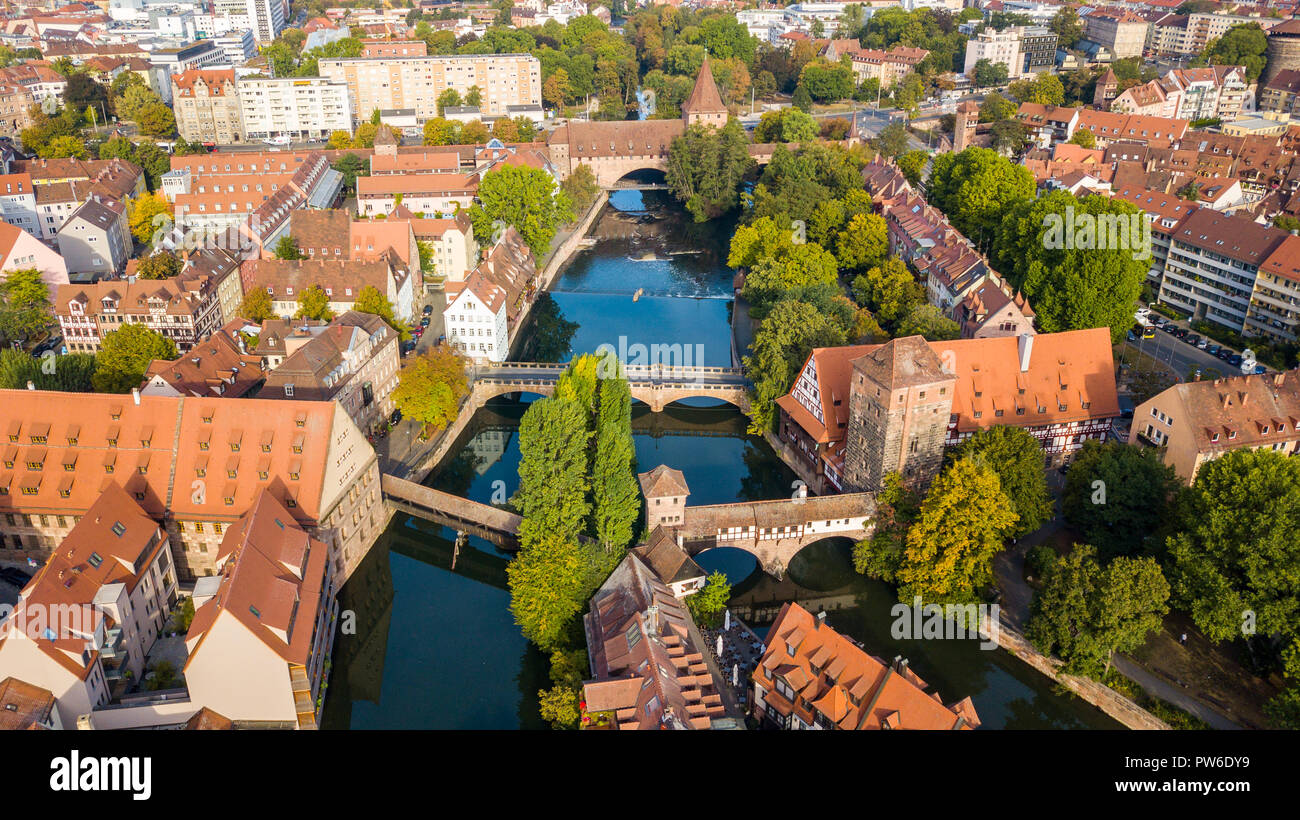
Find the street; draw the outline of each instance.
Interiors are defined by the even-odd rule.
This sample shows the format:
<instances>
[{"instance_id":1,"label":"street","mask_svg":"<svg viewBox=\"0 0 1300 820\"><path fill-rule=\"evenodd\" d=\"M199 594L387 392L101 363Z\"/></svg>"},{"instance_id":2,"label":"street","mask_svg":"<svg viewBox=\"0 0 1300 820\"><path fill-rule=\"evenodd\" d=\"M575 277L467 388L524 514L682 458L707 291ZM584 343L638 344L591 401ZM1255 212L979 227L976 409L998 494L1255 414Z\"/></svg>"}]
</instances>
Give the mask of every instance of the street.
<instances>
[{"instance_id":1,"label":"street","mask_svg":"<svg viewBox=\"0 0 1300 820\"><path fill-rule=\"evenodd\" d=\"M1156 329L1154 339L1139 338L1136 342L1126 341L1126 347L1135 349L1171 366L1179 380L1186 381L1194 368L1201 369L1201 379L1241 375L1240 369L1162 330ZM1187 327L1187 322L1175 323L1181 327Z\"/></svg>"}]
</instances>

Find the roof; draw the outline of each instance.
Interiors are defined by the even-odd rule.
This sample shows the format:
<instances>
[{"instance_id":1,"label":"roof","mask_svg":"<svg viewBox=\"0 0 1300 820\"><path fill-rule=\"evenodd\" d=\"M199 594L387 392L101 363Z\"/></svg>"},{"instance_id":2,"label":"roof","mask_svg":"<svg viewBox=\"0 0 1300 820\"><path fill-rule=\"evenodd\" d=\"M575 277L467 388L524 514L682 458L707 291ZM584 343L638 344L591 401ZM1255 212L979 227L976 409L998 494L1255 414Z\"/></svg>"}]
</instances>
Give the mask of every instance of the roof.
<instances>
[{"instance_id":1,"label":"roof","mask_svg":"<svg viewBox=\"0 0 1300 820\"><path fill-rule=\"evenodd\" d=\"M643 495L647 498L685 496L689 494L689 490L682 472L662 464L645 473L637 474Z\"/></svg>"},{"instance_id":2,"label":"roof","mask_svg":"<svg viewBox=\"0 0 1300 820\"><path fill-rule=\"evenodd\" d=\"M397 261L386 256L375 259L357 260L295 260L261 259L246 260L241 266L241 275L245 291L254 286L267 288L274 300L293 301L305 290L312 286L319 286L327 292L330 302L354 302L364 287L373 285L382 295L389 296L389 277L400 278L405 276L394 269L392 262Z\"/></svg>"},{"instance_id":3,"label":"roof","mask_svg":"<svg viewBox=\"0 0 1300 820\"><path fill-rule=\"evenodd\" d=\"M235 97L235 73L233 68L229 69L191 69L171 76L174 96L185 97L195 97L199 88L204 89L209 97Z\"/></svg>"},{"instance_id":4,"label":"roof","mask_svg":"<svg viewBox=\"0 0 1300 820\"><path fill-rule=\"evenodd\" d=\"M379 316L348 310L294 351L267 378L267 391L261 394L269 398L278 398L285 386L292 385L294 396L302 399L329 400L340 391L352 375L383 350L386 343L390 348L390 354L395 366L398 359L395 346L397 335Z\"/></svg>"},{"instance_id":5,"label":"roof","mask_svg":"<svg viewBox=\"0 0 1300 820\"><path fill-rule=\"evenodd\" d=\"M1281 373L1237 376L1229 378L1178 383L1148 401L1154 407L1169 408L1171 398L1179 403L1181 409L1168 414L1175 417L1179 425L1189 426L1197 452L1214 453L1242 447L1259 447L1300 438L1300 369Z\"/></svg>"},{"instance_id":6,"label":"roof","mask_svg":"<svg viewBox=\"0 0 1300 820\"><path fill-rule=\"evenodd\" d=\"M591 599L584 626L594 680L584 683L584 698L587 713L613 712L613 724L619 729L707 729L726 714L718 692L719 687L693 638L693 623L684 605L636 554L627 555Z\"/></svg>"},{"instance_id":7,"label":"roof","mask_svg":"<svg viewBox=\"0 0 1300 820\"><path fill-rule=\"evenodd\" d=\"M174 360L154 359L144 373L146 386L155 379L165 383L184 396L237 398L246 394L265 377L259 356L243 351L243 341L222 330L195 343L187 353Z\"/></svg>"},{"instance_id":8,"label":"roof","mask_svg":"<svg viewBox=\"0 0 1300 820\"><path fill-rule=\"evenodd\" d=\"M205 706L193 715L184 725L184 730L228 730L233 728L233 721Z\"/></svg>"},{"instance_id":9,"label":"roof","mask_svg":"<svg viewBox=\"0 0 1300 820\"><path fill-rule=\"evenodd\" d=\"M691 94L681 107L682 113L727 113L727 108L720 95L706 54Z\"/></svg>"},{"instance_id":10,"label":"roof","mask_svg":"<svg viewBox=\"0 0 1300 820\"><path fill-rule=\"evenodd\" d=\"M204 639L219 617L226 615L235 619L287 663L305 665L309 659L314 626L324 586L328 546L301 529L287 509L268 491L260 491L248 511L227 531L218 550L219 586L214 596L197 608L185 641L190 652L186 667L202 652Z\"/></svg>"},{"instance_id":11,"label":"roof","mask_svg":"<svg viewBox=\"0 0 1300 820\"><path fill-rule=\"evenodd\" d=\"M49 723L55 702L55 696L49 691L13 677L7 677L0 681L0 731L31 729L42 728L40 724Z\"/></svg>"},{"instance_id":12,"label":"roof","mask_svg":"<svg viewBox=\"0 0 1300 820\"><path fill-rule=\"evenodd\" d=\"M489 311L496 314L504 307L509 323L514 324L522 308L528 288L532 285L537 273L534 257L514 226L509 226L480 263L473 269L462 283L452 283L446 290L449 312L459 301L463 293L472 293Z\"/></svg>"},{"instance_id":13,"label":"roof","mask_svg":"<svg viewBox=\"0 0 1300 820\"><path fill-rule=\"evenodd\" d=\"M818 721L818 714L841 730L898 729L935 730L974 729L981 724L970 698L946 706L937 692L926 692L928 685L901 660L890 666L864 650L859 644L828 626L796 603L785 603L768 633L764 654L754 673L754 682L765 689L763 697L768 709L783 715L793 713L810 726ZM777 678L796 692L796 703L792 703L776 690Z\"/></svg>"},{"instance_id":14,"label":"roof","mask_svg":"<svg viewBox=\"0 0 1300 820\"><path fill-rule=\"evenodd\" d=\"M671 532L663 526L658 525L644 544L631 548L664 583L671 584L705 576L705 572L677 543Z\"/></svg>"},{"instance_id":15,"label":"roof","mask_svg":"<svg viewBox=\"0 0 1300 820\"><path fill-rule=\"evenodd\" d=\"M1234 216L1220 213L1210 208L1199 208L1185 219L1171 235L1172 239L1190 246L1224 256L1249 265L1261 265L1289 234L1283 230L1259 224L1244 216Z\"/></svg>"}]
</instances>

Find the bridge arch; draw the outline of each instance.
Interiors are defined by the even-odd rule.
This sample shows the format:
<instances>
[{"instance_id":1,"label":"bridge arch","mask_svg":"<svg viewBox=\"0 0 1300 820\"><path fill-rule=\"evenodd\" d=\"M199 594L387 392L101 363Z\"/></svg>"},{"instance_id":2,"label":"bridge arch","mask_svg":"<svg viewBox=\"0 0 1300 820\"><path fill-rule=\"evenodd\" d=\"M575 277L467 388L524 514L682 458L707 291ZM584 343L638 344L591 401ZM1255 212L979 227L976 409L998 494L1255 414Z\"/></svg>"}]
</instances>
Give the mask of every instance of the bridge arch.
<instances>
[{"instance_id":1,"label":"bridge arch","mask_svg":"<svg viewBox=\"0 0 1300 820\"><path fill-rule=\"evenodd\" d=\"M603 188L614 189L618 187L617 183L629 176L653 171L662 175L667 171L667 152L644 155L603 157L595 161L588 160L584 162L592 167L598 185Z\"/></svg>"}]
</instances>

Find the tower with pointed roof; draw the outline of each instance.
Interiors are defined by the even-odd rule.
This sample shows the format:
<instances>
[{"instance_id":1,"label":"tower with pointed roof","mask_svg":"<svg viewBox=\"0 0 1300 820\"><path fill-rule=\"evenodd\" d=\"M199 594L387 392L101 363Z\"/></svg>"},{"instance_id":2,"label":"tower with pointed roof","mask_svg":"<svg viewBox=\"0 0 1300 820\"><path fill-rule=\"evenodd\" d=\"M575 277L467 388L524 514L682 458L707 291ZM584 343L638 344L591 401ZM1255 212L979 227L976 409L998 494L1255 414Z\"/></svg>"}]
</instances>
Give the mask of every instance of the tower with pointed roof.
<instances>
[{"instance_id":1,"label":"tower with pointed roof","mask_svg":"<svg viewBox=\"0 0 1300 820\"><path fill-rule=\"evenodd\" d=\"M722 99L714 78L706 55L692 92L682 107L682 116L687 128L697 123L721 128L726 125L729 115L728 109Z\"/></svg>"},{"instance_id":2,"label":"tower with pointed roof","mask_svg":"<svg viewBox=\"0 0 1300 820\"><path fill-rule=\"evenodd\" d=\"M1109 110L1110 105L1118 95L1118 80L1113 68L1108 67L1105 73L1097 80L1094 95L1094 105L1104 110Z\"/></svg>"},{"instance_id":3,"label":"tower with pointed roof","mask_svg":"<svg viewBox=\"0 0 1300 820\"><path fill-rule=\"evenodd\" d=\"M638 475L638 478L646 506L646 528L651 531L662 525L671 528L683 524L685 503L689 490L682 472L661 464L652 470Z\"/></svg>"},{"instance_id":4,"label":"tower with pointed roof","mask_svg":"<svg viewBox=\"0 0 1300 820\"><path fill-rule=\"evenodd\" d=\"M885 475L898 471L908 485L922 487L929 483L941 466L956 384L953 366L947 366L920 335L894 339L854 361L850 395L849 425L845 441L844 476L845 490L875 491L883 488Z\"/></svg>"}]
</instances>

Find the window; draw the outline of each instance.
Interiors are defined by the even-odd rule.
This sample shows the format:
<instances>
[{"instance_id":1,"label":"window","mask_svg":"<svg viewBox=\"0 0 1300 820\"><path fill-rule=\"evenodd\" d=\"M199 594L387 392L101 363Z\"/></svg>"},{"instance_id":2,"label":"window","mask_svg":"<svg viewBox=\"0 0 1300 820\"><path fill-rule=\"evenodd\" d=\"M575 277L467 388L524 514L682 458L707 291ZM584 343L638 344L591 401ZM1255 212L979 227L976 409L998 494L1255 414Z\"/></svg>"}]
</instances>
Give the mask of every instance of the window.
<instances>
[{"instance_id":1,"label":"window","mask_svg":"<svg viewBox=\"0 0 1300 820\"><path fill-rule=\"evenodd\" d=\"M111 528L114 535L118 537L122 537L125 532L125 527L120 521L116 521Z\"/></svg>"}]
</instances>

